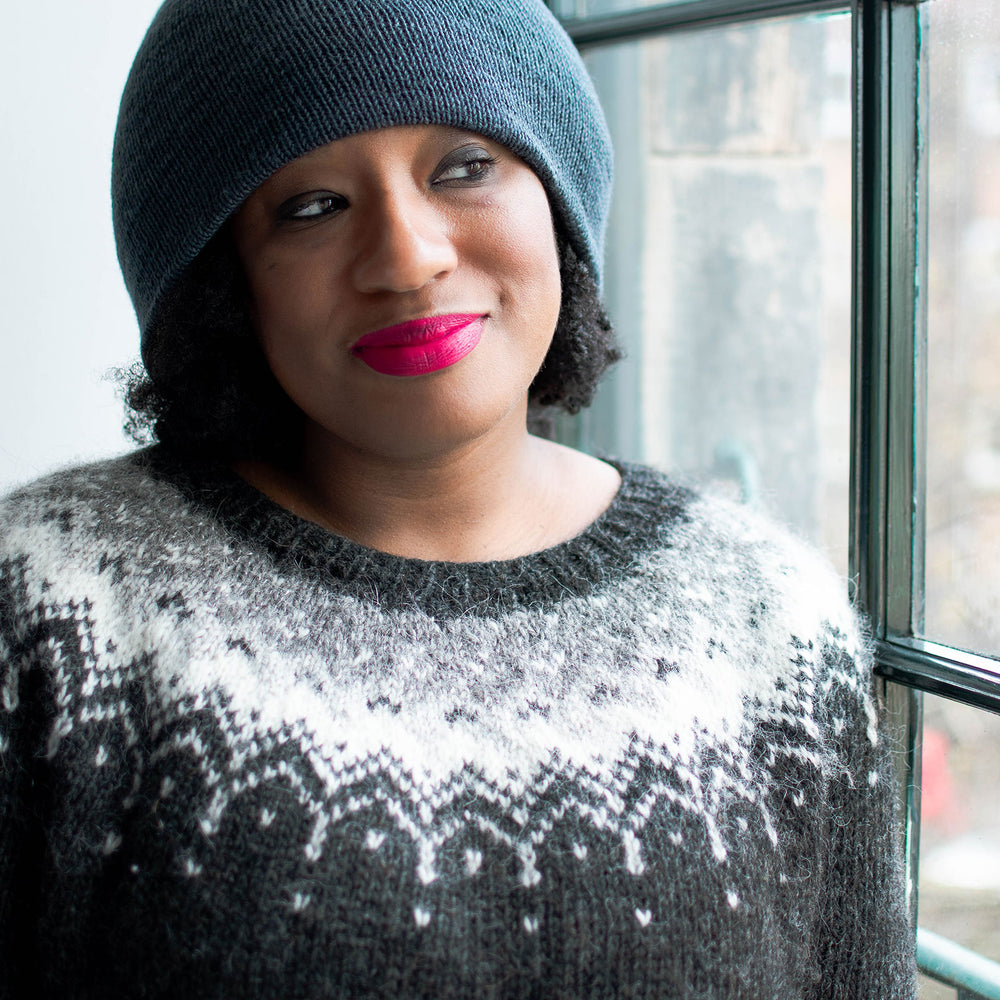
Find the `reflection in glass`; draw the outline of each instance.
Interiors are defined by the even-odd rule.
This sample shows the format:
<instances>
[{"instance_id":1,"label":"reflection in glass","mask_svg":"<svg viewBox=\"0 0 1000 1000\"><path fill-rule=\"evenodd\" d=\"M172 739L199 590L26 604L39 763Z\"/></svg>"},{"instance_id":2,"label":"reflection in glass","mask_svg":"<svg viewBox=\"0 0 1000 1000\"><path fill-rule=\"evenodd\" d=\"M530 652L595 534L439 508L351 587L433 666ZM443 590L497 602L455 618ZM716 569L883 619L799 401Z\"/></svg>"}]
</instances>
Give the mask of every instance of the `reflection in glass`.
<instances>
[{"instance_id":1,"label":"reflection in glass","mask_svg":"<svg viewBox=\"0 0 1000 1000\"><path fill-rule=\"evenodd\" d=\"M574 431L585 447L621 455L702 480L770 510L827 549L846 572L849 427L851 224L851 17L844 15L801 17L666 35L640 42L594 48L585 55L608 115L616 146L616 189L607 257L606 298L630 357Z\"/></svg>"},{"instance_id":2,"label":"reflection in glass","mask_svg":"<svg viewBox=\"0 0 1000 1000\"><path fill-rule=\"evenodd\" d=\"M1000 656L1000 179L1000 10L994 0L951 0L927 5L925 27L929 79L928 152L928 383L925 636L934 640Z\"/></svg>"}]
</instances>

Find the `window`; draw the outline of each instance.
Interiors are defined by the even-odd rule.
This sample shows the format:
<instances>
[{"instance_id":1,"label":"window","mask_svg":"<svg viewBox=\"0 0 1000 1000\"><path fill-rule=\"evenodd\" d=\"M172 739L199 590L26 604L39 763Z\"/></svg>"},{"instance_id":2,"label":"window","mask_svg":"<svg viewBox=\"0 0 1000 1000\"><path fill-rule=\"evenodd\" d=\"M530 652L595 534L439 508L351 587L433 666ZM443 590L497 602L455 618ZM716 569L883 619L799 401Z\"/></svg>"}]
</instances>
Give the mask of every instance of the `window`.
<instances>
[{"instance_id":1,"label":"window","mask_svg":"<svg viewBox=\"0 0 1000 1000\"><path fill-rule=\"evenodd\" d=\"M608 114L618 158L605 287L607 303L634 364L612 376L588 415L559 427L566 440L701 478L771 510L821 546L852 580L878 639L878 664L899 738L913 913L919 901L921 997L1000 997L1000 697L1000 272L1000 13L993 0L683 0L656 4L633 0L550 0L587 60Z\"/></svg>"}]
</instances>

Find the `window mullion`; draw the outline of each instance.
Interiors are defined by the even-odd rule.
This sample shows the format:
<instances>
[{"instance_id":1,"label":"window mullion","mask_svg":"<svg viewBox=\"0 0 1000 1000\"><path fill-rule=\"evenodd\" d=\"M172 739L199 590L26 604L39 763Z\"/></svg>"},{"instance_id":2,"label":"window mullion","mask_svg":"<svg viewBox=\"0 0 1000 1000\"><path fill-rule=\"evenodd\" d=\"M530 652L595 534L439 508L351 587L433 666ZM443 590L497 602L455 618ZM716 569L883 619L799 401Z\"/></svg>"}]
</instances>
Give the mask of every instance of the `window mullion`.
<instances>
[{"instance_id":1,"label":"window mullion","mask_svg":"<svg viewBox=\"0 0 1000 1000\"><path fill-rule=\"evenodd\" d=\"M855 583L857 603L868 615L877 638L885 635L885 546L887 445L888 289L888 82L888 6L881 0L855 0L854 21L855 77L854 245L853 250L854 285L853 296L852 367L850 574Z\"/></svg>"},{"instance_id":2,"label":"window mullion","mask_svg":"<svg viewBox=\"0 0 1000 1000\"><path fill-rule=\"evenodd\" d=\"M917 322L917 97L919 36L915 10L880 0L854 0L856 109L855 156L854 328L852 342L852 385L851 568L860 607L869 615L876 638L884 640L889 629L911 628L913 604L914 489L919 480L914 413L916 377L914 351ZM909 908L916 923L920 799L921 695L910 687L886 683L886 694L893 739L903 752L896 756L905 817L903 833Z\"/></svg>"}]
</instances>

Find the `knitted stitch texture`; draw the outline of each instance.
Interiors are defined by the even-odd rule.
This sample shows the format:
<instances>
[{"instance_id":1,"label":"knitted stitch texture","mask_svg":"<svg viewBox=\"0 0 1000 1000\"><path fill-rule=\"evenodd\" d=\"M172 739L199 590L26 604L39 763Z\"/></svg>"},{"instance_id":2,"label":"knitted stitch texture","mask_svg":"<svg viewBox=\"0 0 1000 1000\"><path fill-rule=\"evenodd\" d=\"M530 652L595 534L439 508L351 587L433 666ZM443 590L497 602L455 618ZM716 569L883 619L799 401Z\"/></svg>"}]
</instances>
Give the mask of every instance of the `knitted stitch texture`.
<instances>
[{"instance_id":1,"label":"knitted stitch texture","mask_svg":"<svg viewBox=\"0 0 1000 1000\"><path fill-rule=\"evenodd\" d=\"M40 480L0 503L0 994L36 998L433 998L887 1000L915 997L912 945L893 830L889 749L880 734L866 648L837 581L811 551L746 510L684 491L643 467L622 466L623 487L608 511L576 539L528 557L487 564L430 563L388 556L343 540L282 510L223 469L184 467L157 449Z\"/></svg>"}]
</instances>

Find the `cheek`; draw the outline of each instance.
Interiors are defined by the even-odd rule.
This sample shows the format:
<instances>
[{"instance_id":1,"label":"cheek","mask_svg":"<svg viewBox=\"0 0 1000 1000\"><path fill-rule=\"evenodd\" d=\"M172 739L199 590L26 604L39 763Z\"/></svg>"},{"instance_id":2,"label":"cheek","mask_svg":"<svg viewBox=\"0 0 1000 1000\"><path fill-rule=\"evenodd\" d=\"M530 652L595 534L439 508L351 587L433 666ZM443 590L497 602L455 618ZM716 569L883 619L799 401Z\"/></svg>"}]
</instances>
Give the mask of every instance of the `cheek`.
<instances>
[{"instance_id":1,"label":"cheek","mask_svg":"<svg viewBox=\"0 0 1000 1000\"><path fill-rule=\"evenodd\" d=\"M526 319L533 320L549 337L554 330L561 302L561 286L558 253L549 203L541 184L532 176L532 182L517 202L504 230L502 241L502 256L508 263L510 281L508 291L512 307L532 314Z\"/></svg>"},{"instance_id":2,"label":"cheek","mask_svg":"<svg viewBox=\"0 0 1000 1000\"><path fill-rule=\"evenodd\" d=\"M300 262L293 266L274 262L249 276L252 312L258 337L268 353L283 342L294 341L300 346L323 332L332 309L330 298L328 276Z\"/></svg>"}]
</instances>

